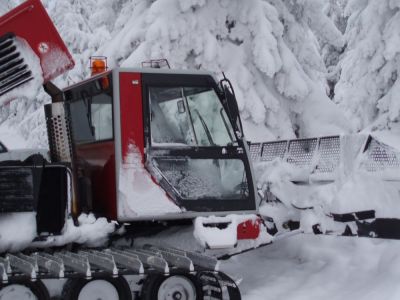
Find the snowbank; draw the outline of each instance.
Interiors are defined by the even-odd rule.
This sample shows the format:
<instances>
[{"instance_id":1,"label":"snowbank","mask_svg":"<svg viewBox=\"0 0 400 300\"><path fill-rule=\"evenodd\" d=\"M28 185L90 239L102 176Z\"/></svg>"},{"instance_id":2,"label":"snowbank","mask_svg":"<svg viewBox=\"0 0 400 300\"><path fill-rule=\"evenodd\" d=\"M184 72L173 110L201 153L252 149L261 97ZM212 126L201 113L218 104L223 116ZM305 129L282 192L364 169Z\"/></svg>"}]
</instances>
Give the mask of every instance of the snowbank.
<instances>
[{"instance_id":1,"label":"snowbank","mask_svg":"<svg viewBox=\"0 0 400 300\"><path fill-rule=\"evenodd\" d=\"M20 213L0 214L0 253L8 251L14 252L25 248L30 245L30 244L36 236L36 214L28 212L29 213Z\"/></svg>"},{"instance_id":2,"label":"snowbank","mask_svg":"<svg viewBox=\"0 0 400 300\"><path fill-rule=\"evenodd\" d=\"M240 282L240 289L244 300L276 299L299 300L318 300L323 299L336 300L349 299L394 300L400 298L400 290L398 284L398 277L400 273L400 258L398 254L400 250L400 242L391 240L304 235L297 235L286 239L280 240L269 246L234 257L221 264L221 269Z\"/></svg>"},{"instance_id":3,"label":"snowbank","mask_svg":"<svg viewBox=\"0 0 400 300\"><path fill-rule=\"evenodd\" d=\"M90 247L104 246L108 241L111 234L115 232L116 224L113 222L109 222L104 218L100 218L96 219L93 214L81 214L78 219L78 226L75 226L72 219L68 217L60 236L50 236L44 241L34 241L37 236L36 227L36 213L14 213L10 214L0 214L0 253L5 252L13 252L20 251L29 247L37 247L42 248L46 247L61 246L72 243L78 243Z\"/></svg>"},{"instance_id":4,"label":"snowbank","mask_svg":"<svg viewBox=\"0 0 400 300\"><path fill-rule=\"evenodd\" d=\"M375 139L371 140L364 136L341 136L340 141L340 148L338 148L340 159L330 173L317 174L315 165L321 154L317 151L314 155L313 164L300 167L295 164L278 158L270 162L255 162L255 168L258 185L278 198L283 204L271 203L266 204L260 209L262 214L273 218L278 224L278 229L282 229L282 222L289 220L300 220L301 228L308 232L312 230L310 226L319 223L323 230L332 229L336 226L331 218L332 214L338 214L351 213L359 211L374 210L376 218L400 218L400 178L398 174L400 170L400 151L381 142L378 138L387 141L396 146L399 142L391 135L375 135ZM323 158L329 161L329 157Z\"/></svg>"}]
</instances>

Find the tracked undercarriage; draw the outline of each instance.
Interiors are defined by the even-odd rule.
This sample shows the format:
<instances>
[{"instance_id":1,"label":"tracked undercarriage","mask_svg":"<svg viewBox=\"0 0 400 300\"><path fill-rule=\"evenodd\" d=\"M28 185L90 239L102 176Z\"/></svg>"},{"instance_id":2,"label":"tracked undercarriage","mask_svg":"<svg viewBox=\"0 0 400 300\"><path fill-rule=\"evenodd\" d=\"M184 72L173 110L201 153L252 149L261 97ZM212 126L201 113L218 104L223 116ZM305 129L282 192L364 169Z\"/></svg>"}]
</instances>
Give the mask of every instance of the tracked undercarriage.
<instances>
[{"instance_id":1,"label":"tracked undercarriage","mask_svg":"<svg viewBox=\"0 0 400 300\"><path fill-rule=\"evenodd\" d=\"M9 254L4 258L0 258L0 284L3 288L0 295L6 299L13 294L13 290L25 286L29 288L31 294L40 299L50 299L45 285L52 285L51 280L66 280L60 295L64 299L81 299L83 294L88 296L83 299L98 299L105 296L100 293L105 291L101 288L97 292L94 287L96 282L100 284L106 282L114 287L106 290L112 297L106 299L167 299L240 299L240 293L235 282L225 274L219 271L219 264L217 259L197 253L168 248L162 248L146 245L145 247L137 248L92 250L73 252L66 251L56 252L37 252L27 255L21 253L17 254Z\"/></svg>"}]
</instances>

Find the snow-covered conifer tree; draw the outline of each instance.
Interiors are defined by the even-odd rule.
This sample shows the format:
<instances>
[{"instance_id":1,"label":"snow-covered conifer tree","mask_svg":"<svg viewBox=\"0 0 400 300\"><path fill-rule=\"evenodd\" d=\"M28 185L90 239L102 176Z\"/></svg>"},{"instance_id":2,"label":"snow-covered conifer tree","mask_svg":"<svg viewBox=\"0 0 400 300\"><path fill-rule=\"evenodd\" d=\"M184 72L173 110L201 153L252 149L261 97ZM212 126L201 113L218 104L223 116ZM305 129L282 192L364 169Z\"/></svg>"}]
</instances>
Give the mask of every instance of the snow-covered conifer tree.
<instances>
[{"instance_id":1,"label":"snow-covered conifer tree","mask_svg":"<svg viewBox=\"0 0 400 300\"><path fill-rule=\"evenodd\" d=\"M142 61L158 58L167 58L173 68L206 69L219 76L223 70L234 84L247 135L250 140L270 140L303 136L333 134L348 131L348 124L342 113L327 96L326 69L320 53L319 40L340 47L343 43L341 34L324 13L322 3L318 0L251 0L247 1L209 0L111 0L98 3L93 0L63 0L57 1L43 0L49 14L72 53L76 63L76 68L55 81L61 87L81 80L89 75L89 56L94 55L108 55L110 66L139 66Z\"/></svg>"},{"instance_id":2,"label":"snow-covered conifer tree","mask_svg":"<svg viewBox=\"0 0 400 300\"><path fill-rule=\"evenodd\" d=\"M398 99L400 92L400 81L398 77L400 70L400 2L395 0L370 1L358 0L349 0L345 12L349 18L345 36L347 44L347 48L339 64L341 69L340 79L335 90L335 101L346 110L347 115L351 118L357 130L361 130L374 123L373 128L389 129L400 121L400 103Z\"/></svg>"},{"instance_id":3,"label":"snow-covered conifer tree","mask_svg":"<svg viewBox=\"0 0 400 300\"><path fill-rule=\"evenodd\" d=\"M321 41L321 54L323 58L328 72L327 79L329 90L329 97L334 99L334 89L336 84L339 79L340 73L340 68L338 67L338 63L341 56L345 49L345 45L341 45L328 43ZM324 9L326 15L330 18L341 33L345 32L347 24L347 18L344 14L344 8L348 0L325 0L326 2Z\"/></svg>"},{"instance_id":4,"label":"snow-covered conifer tree","mask_svg":"<svg viewBox=\"0 0 400 300\"><path fill-rule=\"evenodd\" d=\"M316 35L327 42L339 46L343 43L341 34L323 12L323 6L317 1L271 1L255 0L245 1L169 0L163 1L131 0L124 3L115 25L112 41L104 45L98 52L111 58L111 65L138 66L140 62L154 58L167 58L174 68L208 69L218 75L223 71L231 78L236 88L240 110L245 121L246 132L250 139L258 139L262 140L291 137L298 135L316 135L342 132L347 129L347 125L341 114L329 100L326 94L326 69L319 53L319 46Z\"/></svg>"}]
</instances>

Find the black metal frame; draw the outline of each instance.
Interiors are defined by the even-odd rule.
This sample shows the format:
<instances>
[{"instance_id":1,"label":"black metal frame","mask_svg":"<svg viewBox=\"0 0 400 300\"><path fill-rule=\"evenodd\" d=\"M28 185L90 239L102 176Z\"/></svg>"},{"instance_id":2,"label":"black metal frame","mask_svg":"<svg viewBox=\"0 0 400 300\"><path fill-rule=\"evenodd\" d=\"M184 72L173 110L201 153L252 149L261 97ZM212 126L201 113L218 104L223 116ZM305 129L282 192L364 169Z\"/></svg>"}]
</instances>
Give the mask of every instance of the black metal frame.
<instances>
[{"instance_id":1,"label":"black metal frame","mask_svg":"<svg viewBox=\"0 0 400 300\"><path fill-rule=\"evenodd\" d=\"M114 98L113 90L113 86L112 73L108 73L103 76L93 78L86 81L81 84L72 86L67 88L63 92L65 96L65 101L68 105L73 102L80 101L82 98L82 92L87 92L89 97L91 98L100 94L105 93L109 94L111 96L112 114L112 119L114 119L114 105L113 96ZM77 145L95 144L102 143L110 141L114 141L115 135L114 121L112 121L112 138L108 139L96 140L88 142L78 142L74 140L73 143ZM99 82L105 77L107 77L109 81L109 87L103 90L98 88ZM86 91L89 90L89 92ZM72 118L71 121L72 124Z\"/></svg>"},{"instance_id":2,"label":"black metal frame","mask_svg":"<svg viewBox=\"0 0 400 300\"><path fill-rule=\"evenodd\" d=\"M0 142L0 153L4 153L8 152L8 149L7 148L4 144Z\"/></svg>"},{"instance_id":3,"label":"black metal frame","mask_svg":"<svg viewBox=\"0 0 400 300\"><path fill-rule=\"evenodd\" d=\"M199 87L210 87L214 89L220 100L222 106L226 109L226 107L223 103L223 95L214 79L210 75L188 74L174 74L144 73L142 76L142 90L144 125L144 141L147 152L150 156L163 158L182 157L197 159L240 159L244 165L249 191L249 195L246 200L222 199L224 200L212 199L188 200L182 198L174 192L172 187L165 181L159 182L162 186L172 197L176 199L178 205L183 206L186 210L199 212L220 211L250 211L256 209L256 194L253 188L254 186L253 179L251 175L250 163L244 149L245 145L243 139L238 139L238 146L230 146L222 147L218 146L206 147L196 147L174 148L158 147L152 146L151 139L150 113L149 98L149 87L174 87L178 86ZM222 150L225 149L224 154Z\"/></svg>"}]
</instances>

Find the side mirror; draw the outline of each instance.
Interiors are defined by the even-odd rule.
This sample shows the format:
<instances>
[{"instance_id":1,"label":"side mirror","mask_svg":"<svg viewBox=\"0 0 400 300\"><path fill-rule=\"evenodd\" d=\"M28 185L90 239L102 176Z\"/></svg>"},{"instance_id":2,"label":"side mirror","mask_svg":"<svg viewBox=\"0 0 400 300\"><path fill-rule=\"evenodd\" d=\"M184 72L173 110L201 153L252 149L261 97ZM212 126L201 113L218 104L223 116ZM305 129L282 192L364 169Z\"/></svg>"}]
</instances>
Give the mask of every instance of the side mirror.
<instances>
[{"instance_id":1,"label":"side mirror","mask_svg":"<svg viewBox=\"0 0 400 300\"><path fill-rule=\"evenodd\" d=\"M178 112L181 114L185 113L186 109L185 108L184 102L183 100L179 100L177 103Z\"/></svg>"}]
</instances>

